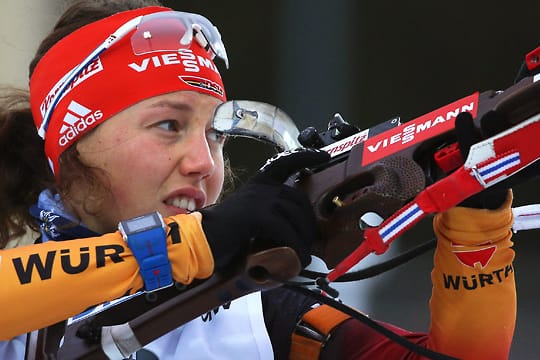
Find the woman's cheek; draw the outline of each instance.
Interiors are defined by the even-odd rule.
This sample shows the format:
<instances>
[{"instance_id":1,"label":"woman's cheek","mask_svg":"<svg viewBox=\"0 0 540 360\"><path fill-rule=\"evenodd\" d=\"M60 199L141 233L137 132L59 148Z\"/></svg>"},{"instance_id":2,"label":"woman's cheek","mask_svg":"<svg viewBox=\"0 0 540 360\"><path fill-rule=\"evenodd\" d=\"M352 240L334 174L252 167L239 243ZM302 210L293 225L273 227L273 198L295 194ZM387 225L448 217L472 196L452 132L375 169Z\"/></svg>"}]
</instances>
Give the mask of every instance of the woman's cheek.
<instances>
[{"instance_id":1,"label":"woman's cheek","mask_svg":"<svg viewBox=\"0 0 540 360\"><path fill-rule=\"evenodd\" d=\"M213 174L209 177L207 185L207 205L214 204L218 199L220 195L223 188L224 180L224 164L223 157L215 159L215 170Z\"/></svg>"}]
</instances>

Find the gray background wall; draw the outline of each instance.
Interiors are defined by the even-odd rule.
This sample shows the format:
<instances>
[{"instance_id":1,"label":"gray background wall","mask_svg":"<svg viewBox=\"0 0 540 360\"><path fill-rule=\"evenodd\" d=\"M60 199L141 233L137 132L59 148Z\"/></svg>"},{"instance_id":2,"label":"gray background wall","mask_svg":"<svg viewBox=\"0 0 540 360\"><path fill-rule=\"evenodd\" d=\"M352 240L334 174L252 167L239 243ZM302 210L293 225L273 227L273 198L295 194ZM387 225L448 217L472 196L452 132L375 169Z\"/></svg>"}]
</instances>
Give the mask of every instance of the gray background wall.
<instances>
[{"instance_id":1,"label":"gray background wall","mask_svg":"<svg viewBox=\"0 0 540 360\"><path fill-rule=\"evenodd\" d=\"M27 66L31 59L39 43L44 36L52 27L62 10L64 5L69 2L66 0L4 0L1 5L0 16L0 83L4 85L14 85L22 87L26 87L28 80L28 75Z\"/></svg>"},{"instance_id":2,"label":"gray background wall","mask_svg":"<svg viewBox=\"0 0 540 360\"><path fill-rule=\"evenodd\" d=\"M229 54L231 69L222 71L229 98L260 100L277 105L283 109L303 128L311 125L323 130L333 114L338 111L350 122L362 128L367 128L396 115L407 121L478 90L503 89L511 85L525 54L540 45L540 2L530 0L506 2L480 1L434 1L422 0L403 2L383 0L367 1L278 0L263 2L242 0L219 1L171 0L164 3L180 10L198 12L210 18L220 29ZM343 300L362 309L373 317L414 330L426 330L429 324L431 252L406 265L370 280L341 287ZM26 66L39 40L47 30L66 1L54 0L9 0L3 2L0 17L1 82L26 86ZM540 294L536 286L539 276L535 266L540 255L539 232L535 230L515 235L517 288L519 300L517 325L511 359L531 359L540 357L540 337L537 324L540 320L537 304ZM239 175L244 178L271 153L269 149L249 143L231 143L227 148L234 166L246 170ZM394 252L432 237L429 223L423 223L397 242ZM536 183L516 188L516 206L540 200Z\"/></svg>"}]
</instances>

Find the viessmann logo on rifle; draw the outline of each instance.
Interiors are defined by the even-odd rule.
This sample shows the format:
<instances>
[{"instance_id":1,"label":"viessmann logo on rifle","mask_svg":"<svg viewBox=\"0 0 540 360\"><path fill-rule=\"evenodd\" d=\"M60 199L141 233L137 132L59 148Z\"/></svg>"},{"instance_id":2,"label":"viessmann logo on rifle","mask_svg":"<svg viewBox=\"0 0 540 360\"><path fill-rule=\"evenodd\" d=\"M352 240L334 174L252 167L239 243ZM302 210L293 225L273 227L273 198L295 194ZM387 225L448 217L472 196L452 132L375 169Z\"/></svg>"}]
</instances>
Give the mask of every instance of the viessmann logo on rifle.
<instances>
[{"instance_id":1,"label":"viessmann logo on rifle","mask_svg":"<svg viewBox=\"0 0 540 360\"><path fill-rule=\"evenodd\" d=\"M454 127L454 123L455 119L459 113L466 111L470 112L476 118L478 103L478 93L475 93L408 122L402 125L366 140L363 147L363 154L362 165L366 165L373 162L405 149L408 147L421 142L450 130Z\"/></svg>"}]
</instances>

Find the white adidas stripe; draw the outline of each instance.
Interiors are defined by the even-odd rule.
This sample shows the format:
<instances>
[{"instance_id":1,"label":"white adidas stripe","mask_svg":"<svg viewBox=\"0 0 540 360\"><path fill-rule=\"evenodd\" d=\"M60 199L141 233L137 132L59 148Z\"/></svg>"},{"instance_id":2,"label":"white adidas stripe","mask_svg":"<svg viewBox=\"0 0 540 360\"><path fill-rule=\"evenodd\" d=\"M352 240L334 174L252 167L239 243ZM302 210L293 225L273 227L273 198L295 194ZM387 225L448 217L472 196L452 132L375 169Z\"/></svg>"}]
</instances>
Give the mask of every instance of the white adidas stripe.
<instances>
[{"instance_id":1,"label":"white adidas stripe","mask_svg":"<svg viewBox=\"0 0 540 360\"><path fill-rule=\"evenodd\" d=\"M68 111L64 117L63 122L68 124L73 127L75 123L80 120L80 118L85 116L91 112L91 109L88 108L77 102L72 100L68 106ZM59 133L63 133L69 129L64 123Z\"/></svg>"},{"instance_id":2,"label":"white adidas stripe","mask_svg":"<svg viewBox=\"0 0 540 360\"><path fill-rule=\"evenodd\" d=\"M86 116L89 112L90 114L91 110L83 105L76 102L77 101L72 100L68 107L68 110L80 116Z\"/></svg>"}]
</instances>

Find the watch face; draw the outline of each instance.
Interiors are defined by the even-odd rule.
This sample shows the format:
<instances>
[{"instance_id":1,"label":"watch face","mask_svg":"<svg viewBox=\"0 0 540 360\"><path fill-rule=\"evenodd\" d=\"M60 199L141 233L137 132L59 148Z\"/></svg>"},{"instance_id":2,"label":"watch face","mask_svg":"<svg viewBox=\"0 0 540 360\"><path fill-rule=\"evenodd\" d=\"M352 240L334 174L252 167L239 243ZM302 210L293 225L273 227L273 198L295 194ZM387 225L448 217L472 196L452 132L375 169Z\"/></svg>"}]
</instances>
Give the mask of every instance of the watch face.
<instances>
[{"instance_id":1,"label":"watch face","mask_svg":"<svg viewBox=\"0 0 540 360\"><path fill-rule=\"evenodd\" d=\"M161 227L161 222L156 213L146 215L122 222L125 227L126 233L134 233L144 231L150 229L150 228Z\"/></svg>"}]
</instances>

